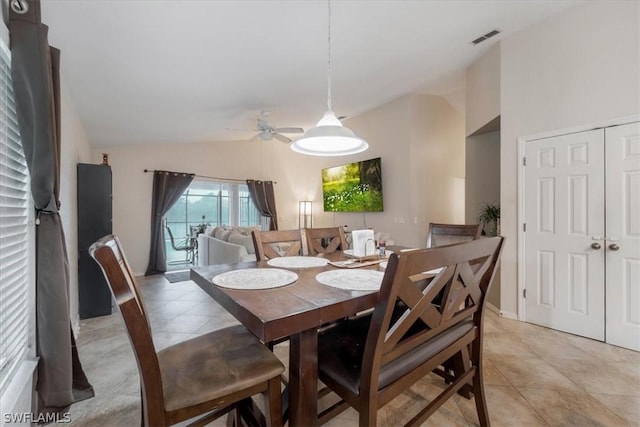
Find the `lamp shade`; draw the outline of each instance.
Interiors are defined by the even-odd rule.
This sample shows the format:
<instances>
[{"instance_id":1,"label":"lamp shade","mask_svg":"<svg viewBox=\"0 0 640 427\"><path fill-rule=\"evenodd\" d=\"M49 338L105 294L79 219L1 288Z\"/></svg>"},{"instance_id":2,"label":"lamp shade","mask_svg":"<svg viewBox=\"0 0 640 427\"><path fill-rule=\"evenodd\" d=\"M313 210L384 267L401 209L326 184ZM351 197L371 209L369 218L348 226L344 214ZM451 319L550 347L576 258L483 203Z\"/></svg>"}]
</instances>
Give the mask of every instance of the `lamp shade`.
<instances>
[{"instance_id":1,"label":"lamp shade","mask_svg":"<svg viewBox=\"0 0 640 427\"><path fill-rule=\"evenodd\" d=\"M299 228L312 228L312 201L299 201Z\"/></svg>"},{"instance_id":2,"label":"lamp shade","mask_svg":"<svg viewBox=\"0 0 640 427\"><path fill-rule=\"evenodd\" d=\"M349 129L344 127L333 111L328 110L323 117L314 128L309 129L302 137L295 141L291 145L292 150L302 154L320 156L337 156L354 154L359 153L368 149L368 143L364 140L358 137Z\"/></svg>"}]
</instances>

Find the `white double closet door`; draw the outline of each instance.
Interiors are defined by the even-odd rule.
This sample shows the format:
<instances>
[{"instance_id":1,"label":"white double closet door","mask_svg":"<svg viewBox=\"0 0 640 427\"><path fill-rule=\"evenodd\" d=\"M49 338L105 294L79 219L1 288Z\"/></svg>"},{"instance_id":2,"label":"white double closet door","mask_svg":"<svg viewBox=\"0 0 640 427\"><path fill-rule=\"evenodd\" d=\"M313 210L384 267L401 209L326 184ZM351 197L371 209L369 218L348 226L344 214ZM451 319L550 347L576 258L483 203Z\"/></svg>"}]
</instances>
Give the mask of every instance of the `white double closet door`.
<instances>
[{"instance_id":1,"label":"white double closet door","mask_svg":"<svg viewBox=\"0 0 640 427\"><path fill-rule=\"evenodd\" d=\"M525 142L524 193L524 254L525 318L529 322L640 351L640 122Z\"/></svg>"}]
</instances>

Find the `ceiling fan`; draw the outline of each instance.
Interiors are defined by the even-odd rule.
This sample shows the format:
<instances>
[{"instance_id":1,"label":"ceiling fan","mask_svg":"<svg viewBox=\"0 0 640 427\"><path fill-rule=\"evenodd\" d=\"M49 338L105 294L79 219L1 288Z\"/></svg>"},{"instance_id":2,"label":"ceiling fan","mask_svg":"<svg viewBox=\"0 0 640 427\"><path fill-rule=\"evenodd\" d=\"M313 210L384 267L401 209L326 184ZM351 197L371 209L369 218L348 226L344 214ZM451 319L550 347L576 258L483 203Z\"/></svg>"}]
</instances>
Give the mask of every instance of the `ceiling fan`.
<instances>
[{"instance_id":1,"label":"ceiling fan","mask_svg":"<svg viewBox=\"0 0 640 427\"><path fill-rule=\"evenodd\" d=\"M257 125L256 130L259 132L248 140L253 141L258 139L263 140L269 140L276 139L285 143L289 143L293 140L282 134L304 133L304 129L297 127L288 127L278 128L273 126L269 120L270 113L267 111L262 111L261 117L257 118Z\"/></svg>"}]
</instances>

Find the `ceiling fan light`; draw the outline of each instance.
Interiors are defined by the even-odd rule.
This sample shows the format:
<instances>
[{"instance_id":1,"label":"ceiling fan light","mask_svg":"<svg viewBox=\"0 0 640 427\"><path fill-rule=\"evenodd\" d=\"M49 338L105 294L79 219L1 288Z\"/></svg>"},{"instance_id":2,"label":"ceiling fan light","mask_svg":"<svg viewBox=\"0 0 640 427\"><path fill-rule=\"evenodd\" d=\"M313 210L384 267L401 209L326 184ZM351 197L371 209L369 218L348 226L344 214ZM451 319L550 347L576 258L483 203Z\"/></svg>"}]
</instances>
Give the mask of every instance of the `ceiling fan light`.
<instances>
[{"instance_id":1,"label":"ceiling fan light","mask_svg":"<svg viewBox=\"0 0 640 427\"><path fill-rule=\"evenodd\" d=\"M272 135L268 132L267 131L263 131L259 133L259 138L264 141L267 141L272 139Z\"/></svg>"}]
</instances>

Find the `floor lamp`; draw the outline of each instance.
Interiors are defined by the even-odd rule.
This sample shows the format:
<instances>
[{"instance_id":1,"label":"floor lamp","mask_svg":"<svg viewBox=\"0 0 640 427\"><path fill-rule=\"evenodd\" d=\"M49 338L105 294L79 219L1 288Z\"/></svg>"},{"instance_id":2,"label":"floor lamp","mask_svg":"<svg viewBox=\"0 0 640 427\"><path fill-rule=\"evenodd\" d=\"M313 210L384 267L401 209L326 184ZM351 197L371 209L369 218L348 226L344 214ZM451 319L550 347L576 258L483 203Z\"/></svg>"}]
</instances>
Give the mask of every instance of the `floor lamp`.
<instances>
[{"instance_id":1,"label":"floor lamp","mask_svg":"<svg viewBox=\"0 0 640 427\"><path fill-rule=\"evenodd\" d=\"M299 201L299 228L312 228L312 201Z\"/></svg>"}]
</instances>

